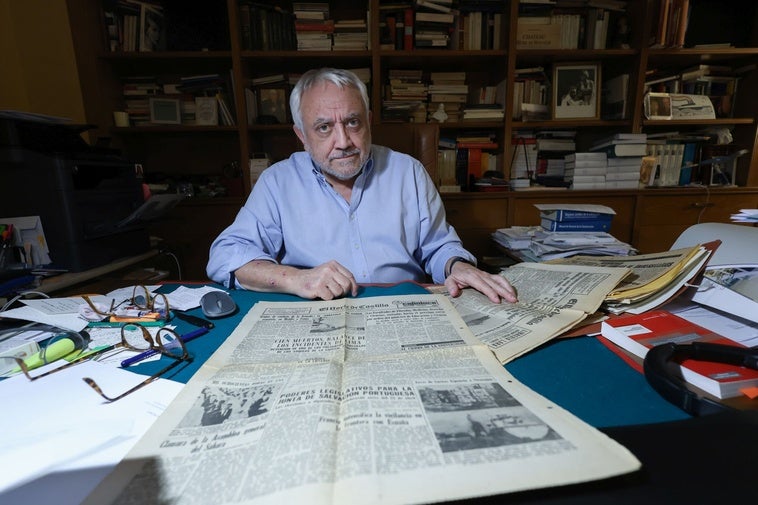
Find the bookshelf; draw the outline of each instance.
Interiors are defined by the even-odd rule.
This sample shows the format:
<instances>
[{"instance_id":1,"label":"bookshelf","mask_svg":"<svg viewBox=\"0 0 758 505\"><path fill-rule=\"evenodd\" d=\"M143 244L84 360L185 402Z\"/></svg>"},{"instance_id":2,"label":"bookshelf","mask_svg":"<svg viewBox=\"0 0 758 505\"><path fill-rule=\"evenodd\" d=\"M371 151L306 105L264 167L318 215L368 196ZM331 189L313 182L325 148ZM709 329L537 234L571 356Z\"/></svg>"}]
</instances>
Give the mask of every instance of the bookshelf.
<instances>
[{"instance_id":1,"label":"bookshelf","mask_svg":"<svg viewBox=\"0 0 758 505\"><path fill-rule=\"evenodd\" d=\"M415 2L379 0L331 0L327 16L333 21L366 20L367 45L337 50L295 50L290 40L264 47L250 38L250 6L262 4L281 6L291 13L293 2L245 2L237 0L219 0L194 6L179 0L164 0L166 34L165 51L112 51L103 22L103 0L67 0L87 121L98 126L91 135L110 138L113 144L144 166L146 174L173 183L190 179L208 195L217 187L219 196L195 200L184 208L180 220L187 221L189 213L204 213L207 238L193 245L165 223L160 230L169 242L176 241L187 255L204 255L212 238L232 217L252 186L247 162L253 153L267 153L274 162L301 148L289 122L248 121L248 109L252 107L251 80L282 74L285 80L262 85L287 90L297 75L318 65L366 70L375 125L393 124L382 114L391 70L421 70L424 74L465 71L469 91L504 84L507 97L522 68L543 67L549 77L554 64L597 64L603 82L624 73L629 73L626 116L609 120L601 113L597 118L524 120L514 117L514 100L505 99L503 120L457 120L438 123L440 139L480 131L493 132L503 164L507 164L517 147L510 139L528 130L576 130L576 150L583 150L608 132L659 133L674 130L689 132L706 128L731 127L735 143L746 147L750 153L738 160L737 181L740 203L758 207L758 137L757 133L758 98L746 91L758 83L758 70L742 73L732 117L703 120L645 120L643 102L647 72L656 69L680 70L703 63L744 67L758 63L758 9L752 0L736 0L738 23L730 33L739 35L733 47L688 47L689 42L710 44L721 35L702 23L702 16L736 14L717 0L690 0L691 8L706 11L697 15L683 48L651 47L650 38L655 31L661 0L627 0L625 13L631 29L614 48L525 48L519 41L520 3L516 1L464 2L472 11L485 11L496 27L475 42L460 43L458 47L483 47L476 49L414 47L414 40L390 40L386 24L390 4L404 14ZM589 201L595 198L613 206L613 201L621 202L625 230L620 238L634 243L650 237L651 216L642 214L640 205L660 196L706 198L709 212L714 201L700 189L675 188L662 190L531 192L528 198L516 191L493 196L474 192L442 195L452 219L479 257L489 252L486 244L491 228L530 223L532 214L515 211L529 198ZM125 108L122 84L126 77L155 75L163 82L204 74L219 74L225 81L235 124L205 126L181 124L114 127L112 113ZM188 276L203 277L202 258L194 257ZM732 206L727 196L715 220L727 219ZM691 222L686 220L661 229L671 233ZM650 243L662 246L670 240L663 236ZM714 192L729 195L729 189L717 188ZM478 214L498 217L478 220ZM394 24L405 17L397 15Z\"/></svg>"}]
</instances>

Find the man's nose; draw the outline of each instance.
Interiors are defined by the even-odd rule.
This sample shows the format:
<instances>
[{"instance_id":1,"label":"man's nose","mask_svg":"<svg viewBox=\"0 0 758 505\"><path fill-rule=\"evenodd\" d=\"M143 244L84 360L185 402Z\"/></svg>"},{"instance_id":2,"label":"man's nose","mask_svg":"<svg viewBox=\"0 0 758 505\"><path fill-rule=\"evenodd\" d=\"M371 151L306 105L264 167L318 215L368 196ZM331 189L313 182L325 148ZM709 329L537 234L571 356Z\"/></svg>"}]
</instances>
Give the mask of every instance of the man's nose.
<instances>
[{"instance_id":1,"label":"man's nose","mask_svg":"<svg viewBox=\"0 0 758 505\"><path fill-rule=\"evenodd\" d=\"M335 146L341 148L349 147L352 143L346 127L341 123L336 123L334 131Z\"/></svg>"}]
</instances>

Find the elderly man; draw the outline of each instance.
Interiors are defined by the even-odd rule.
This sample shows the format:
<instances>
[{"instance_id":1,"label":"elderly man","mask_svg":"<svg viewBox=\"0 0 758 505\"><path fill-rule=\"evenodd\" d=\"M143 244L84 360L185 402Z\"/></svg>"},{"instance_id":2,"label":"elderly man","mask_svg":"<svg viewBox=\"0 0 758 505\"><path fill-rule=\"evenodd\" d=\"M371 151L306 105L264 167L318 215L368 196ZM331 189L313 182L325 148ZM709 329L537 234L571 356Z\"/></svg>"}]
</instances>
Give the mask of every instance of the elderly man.
<instances>
[{"instance_id":1,"label":"elderly man","mask_svg":"<svg viewBox=\"0 0 758 505\"><path fill-rule=\"evenodd\" d=\"M470 287L481 292L494 302L517 300L514 291L504 277L476 269L474 256L464 249L456 232L446 221L442 200L422 164L410 156L371 144L370 109L366 86L350 71L325 68L306 72L292 91L290 100L295 132L304 145L305 152L297 152L265 170L235 220L212 244L207 272L212 279L228 286L260 291L290 293L304 298L328 300L357 293L359 284L433 280L445 284L452 296L458 296L463 288Z\"/></svg>"}]
</instances>

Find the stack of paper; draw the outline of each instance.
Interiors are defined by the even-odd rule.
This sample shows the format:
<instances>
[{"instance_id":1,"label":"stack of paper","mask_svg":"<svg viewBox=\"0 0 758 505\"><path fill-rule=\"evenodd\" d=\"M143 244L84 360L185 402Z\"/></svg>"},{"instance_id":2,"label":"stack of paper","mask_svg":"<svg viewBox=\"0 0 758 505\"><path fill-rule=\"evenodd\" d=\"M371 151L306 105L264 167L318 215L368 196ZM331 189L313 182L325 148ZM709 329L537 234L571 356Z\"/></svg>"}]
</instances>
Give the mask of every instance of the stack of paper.
<instances>
[{"instance_id":1,"label":"stack of paper","mask_svg":"<svg viewBox=\"0 0 758 505\"><path fill-rule=\"evenodd\" d=\"M516 226L508 228L502 228L497 230L492 234L492 238L499 244L511 250L521 250L528 249L536 232L542 229L538 226Z\"/></svg>"},{"instance_id":2,"label":"stack of paper","mask_svg":"<svg viewBox=\"0 0 758 505\"><path fill-rule=\"evenodd\" d=\"M702 269L710 256L712 249L701 245L657 253L633 256L628 258L618 257L597 257L577 256L567 259L557 260L550 263L589 266L631 268L633 275L624 279L615 289L606 296L603 306L608 311L617 314L625 312L637 314L653 309L674 298L690 285Z\"/></svg>"},{"instance_id":3,"label":"stack of paper","mask_svg":"<svg viewBox=\"0 0 758 505\"><path fill-rule=\"evenodd\" d=\"M536 261L543 261L580 255L605 256L603 255L624 256L635 254L636 250L629 244L620 241L608 233L604 232L550 232L542 230L535 234L529 247L529 252L535 257Z\"/></svg>"},{"instance_id":4,"label":"stack of paper","mask_svg":"<svg viewBox=\"0 0 758 505\"><path fill-rule=\"evenodd\" d=\"M739 213L731 215L731 222L737 222L758 223L758 209L741 209Z\"/></svg>"}]
</instances>

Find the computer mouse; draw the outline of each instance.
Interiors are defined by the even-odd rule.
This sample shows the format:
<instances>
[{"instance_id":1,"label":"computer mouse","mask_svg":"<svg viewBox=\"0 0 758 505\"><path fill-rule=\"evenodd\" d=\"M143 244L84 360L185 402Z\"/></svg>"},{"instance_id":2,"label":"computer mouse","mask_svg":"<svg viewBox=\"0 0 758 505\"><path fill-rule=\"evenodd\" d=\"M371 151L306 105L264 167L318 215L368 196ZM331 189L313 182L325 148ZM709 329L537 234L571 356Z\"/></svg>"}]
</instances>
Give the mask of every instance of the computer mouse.
<instances>
[{"instance_id":1,"label":"computer mouse","mask_svg":"<svg viewBox=\"0 0 758 505\"><path fill-rule=\"evenodd\" d=\"M203 314L209 318L214 318L223 317L232 314L237 308L236 304L230 295L223 291L211 291L201 297L200 304Z\"/></svg>"}]
</instances>

